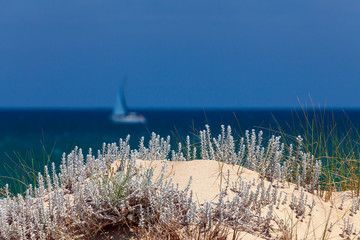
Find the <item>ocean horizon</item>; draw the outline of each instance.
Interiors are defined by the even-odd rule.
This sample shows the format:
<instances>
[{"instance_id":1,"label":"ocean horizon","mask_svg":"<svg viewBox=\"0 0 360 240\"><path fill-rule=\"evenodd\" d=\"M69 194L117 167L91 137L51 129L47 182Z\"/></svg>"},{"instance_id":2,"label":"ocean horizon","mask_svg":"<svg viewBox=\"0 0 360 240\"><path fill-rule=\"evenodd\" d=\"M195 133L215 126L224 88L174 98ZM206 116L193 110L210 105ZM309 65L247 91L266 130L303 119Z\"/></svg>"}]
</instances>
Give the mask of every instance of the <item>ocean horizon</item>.
<instances>
[{"instance_id":1,"label":"ocean horizon","mask_svg":"<svg viewBox=\"0 0 360 240\"><path fill-rule=\"evenodd\" d=\"M245 130L255 129L264 131L264 137L269 136L279 129L290 134L294 133L294 128L300 135L302 130L300 126L305 120L305 112L309 121L316 116L324 118L324 132L326 127L335 123L340 132L346 133L349 127L357 131L360 125L360 109L319 109L314 111L310 109L305 110L299 109L251 109L219 110L179 109L173 110L167 109L153 110L137 109L133 110L144 115L147 120L147 124L130 125L114 124L110 118L112 109L0 109L0 163L1 167L0 176L7 176L10 168L18 168L17 164L19 160L43 167L43 163L48 164L52 162L59 166L63 152L67 154L77 146L86 154L91 147L94 152L102 147L103 143L119 142L120 137L124 139L130 133L130 144L133 149L137 148L141 137L145 136L145 143L149 141L152 131L164 138L170 135L173 147L180 142L185 143L186 135L190 136L192 142L199 142L198 131L203 129L207 123L211 128L214 137L221 132L221 125L230 125L233 130L233 134L243 136Z\"/></svg>"}]
</instances>

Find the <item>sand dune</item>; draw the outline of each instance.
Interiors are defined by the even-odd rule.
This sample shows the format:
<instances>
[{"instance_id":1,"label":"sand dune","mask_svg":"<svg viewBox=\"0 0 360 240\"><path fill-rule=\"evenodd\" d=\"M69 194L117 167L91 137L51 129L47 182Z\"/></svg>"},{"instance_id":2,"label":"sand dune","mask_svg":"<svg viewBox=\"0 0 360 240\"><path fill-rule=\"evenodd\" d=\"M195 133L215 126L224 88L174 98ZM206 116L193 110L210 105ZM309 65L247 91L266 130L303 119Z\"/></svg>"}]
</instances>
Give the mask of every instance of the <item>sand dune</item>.
<instances>
[{"instance_id":1,"label":"sand dune","mask_svg":"<svg viewBox=\"0 0 360 240\"><path fill-rule=\"evenodd\" d=\"M354 199L350 193L346 193L342 210L339 209L342 201L343 193L336 193L332 195L333 207L331 201L326 202L318 196L306 192L307 197L307 205L304 216L297 218L295 211L290 208L291 197L293 193L299 199L301 191L296 189L296 185L288 183L282 188L278 188L284 198L287 192L287 200L285 204L279 204L279 209L275 208L273 213L278 224L274 224L272 237L276 239L286 234L290 239L340 239L344 226L344 220L349 218L355 232L356 233L351 235L351 239L357 239L360 226L360 219L358 214L350 215L350 210ZM239 166L208 160L196 160L192 161L167 162L166 178L172 178L173 182L179 184L180 189L184 188L188 183L190 176L192 176L192 181L191 188L199 205L206 201L216 201L219 195L220 189L225 187L228 169L230 172L230 186L241 178L248 181L255 181L256 184L261 181L258 173ZM146 161L138 160L137 164L147 167L153 167L155 179L159 174L164 161ZM241 239L260 239L260 237L246 233L241 234ZM310 206L313 201L315 198L316 204L310 215ZM231 199L234 194L230 190L225 199ZM271 183L267 181L263 181L266 187ZM263 208L262 212L266 212L268 210Z\"/></svg>"}]
</instances>

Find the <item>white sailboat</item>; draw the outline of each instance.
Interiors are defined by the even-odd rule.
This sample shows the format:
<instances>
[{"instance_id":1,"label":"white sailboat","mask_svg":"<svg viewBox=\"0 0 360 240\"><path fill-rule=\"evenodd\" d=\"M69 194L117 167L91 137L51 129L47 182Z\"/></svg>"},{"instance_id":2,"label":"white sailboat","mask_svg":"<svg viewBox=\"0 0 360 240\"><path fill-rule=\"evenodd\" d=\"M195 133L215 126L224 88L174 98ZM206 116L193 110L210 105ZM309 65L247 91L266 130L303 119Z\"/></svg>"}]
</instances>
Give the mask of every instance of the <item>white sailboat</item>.
<instances>
[{"instance_id":1,"label":"white sailboat","mask_svg":"<svg viewBox=\"0 0 360 240\"><path fill-rule=\"evenodd\" d=\"M122 124L145 124L146 122L146 118L142 115L135 112L128 112L126 101L124 93L124 89L121 87L117 95L115 105L111 116L111 120L115 123Z\"/></svg>"}]
</instances>

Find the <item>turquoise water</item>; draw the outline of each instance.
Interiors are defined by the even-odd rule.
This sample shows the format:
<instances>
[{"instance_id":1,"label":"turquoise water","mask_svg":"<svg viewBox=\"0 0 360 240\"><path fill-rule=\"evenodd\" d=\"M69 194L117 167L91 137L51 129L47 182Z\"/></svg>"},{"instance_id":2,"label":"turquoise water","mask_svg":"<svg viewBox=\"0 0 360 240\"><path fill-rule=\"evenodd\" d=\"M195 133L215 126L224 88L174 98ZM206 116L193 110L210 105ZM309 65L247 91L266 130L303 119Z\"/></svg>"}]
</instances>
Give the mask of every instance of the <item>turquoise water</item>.
<instances>
[{"instance_id":1,"label":"turquoise water","mask_svg":"<svg viewBox=\"0 0 360 240\"><path fill-rule=\"evenodd\" d=\"M145 139L149 139L149 135L154 132L164 137L170 135L173 144L185 139L186 135L190 135L192 140L196 142L198 130L203 129L205 124L209 124L214 134L219 132L221 124L233 126L233 134L242 134L244 130L254 128L269 129L267 128L277 129L277 122L283 128L299 128L298 114L303 119L303 112L292 110L233 110L215 111L201 110L197 111L181 110L136 110L147 118L147 125L121 125L112 123L109 118L111 110L103 110L0 110L0 166L6 164L17 171L16 162L20 158L26 161L32 161L41 165L45 162L55 162L58 166L63 152L69 153L76 145L87 152L89 148L96 150L101 148L103 142L116 142L121 138L125 138L127 134L131 135L131 146L136 149L141 136L145 136ZM360 110L348 110L345 115L342 110L325 111L326 118L329 123L335 121L346 133L349 118L352 122L354 128L358 128L360 121ZM1 167L0 175L6 175L9 170Z\"/></svg>"}]
</instances>

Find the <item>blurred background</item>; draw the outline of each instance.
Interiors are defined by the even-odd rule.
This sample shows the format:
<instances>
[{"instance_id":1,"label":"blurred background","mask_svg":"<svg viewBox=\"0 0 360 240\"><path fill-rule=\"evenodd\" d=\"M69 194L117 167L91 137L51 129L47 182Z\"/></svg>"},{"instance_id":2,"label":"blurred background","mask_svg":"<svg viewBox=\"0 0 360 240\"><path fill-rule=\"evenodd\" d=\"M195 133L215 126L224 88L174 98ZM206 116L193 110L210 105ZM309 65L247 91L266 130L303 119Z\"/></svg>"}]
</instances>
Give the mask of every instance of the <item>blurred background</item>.
<instances>
[{"instance_id":1,"label":"blurred background","mask_svg":"<svg viewBox=\"0 0 360 240\"><path fill-rule=\"evenodd\" d=\"M337 108L358 108L360 104L358 95L360 70L360 27L360 1L311 0L243 1L231 0L218 1L198 0L171 1L165 0L143 1L104 1L87 0L52 2L41 0L30 1L13 0L0 2L0 29L1 33L0 50L0 108L112 108L121 79L128 76L127 97L130 108L154 109L193 108L201 109L220 108L281 108L298 107L298 97L302 102L311 95L315 103Z\"/></svg>"},{"instance_id":2,"label":"blurred background","mask_svg":"<svg viewBox=\"0 0 360 240\"><path fill-rule=\"evenodd\" d=\"M220 124L231 124L237 134L242 135L245 129L259 128L264 130L286 128L301 134L301 122L320 114L325 120L323 127L336 122L341 129L357 128L360 121L360 80L360 27L360 2L355 0L344 1L336 0L282 0L272 1L222 0L176 1L166 0L142 1L123 1L67 0L58 2L41 0L27 1L13 0L0 2L0 163L5 165L0 174L5 175L19 164L19 160L41 166L52 161L59 163L62 153L68 153L75 147L99 149L103 142L116 142L130 133L132 146L136 147L141 136L145 136L147 141L151 132L172 137L174 145L190 135L196 143L198 130L209 124L215 133L220 131ZM114 113L120 113L120 120L114 120Z\"/></svg>"}]
</instances>

